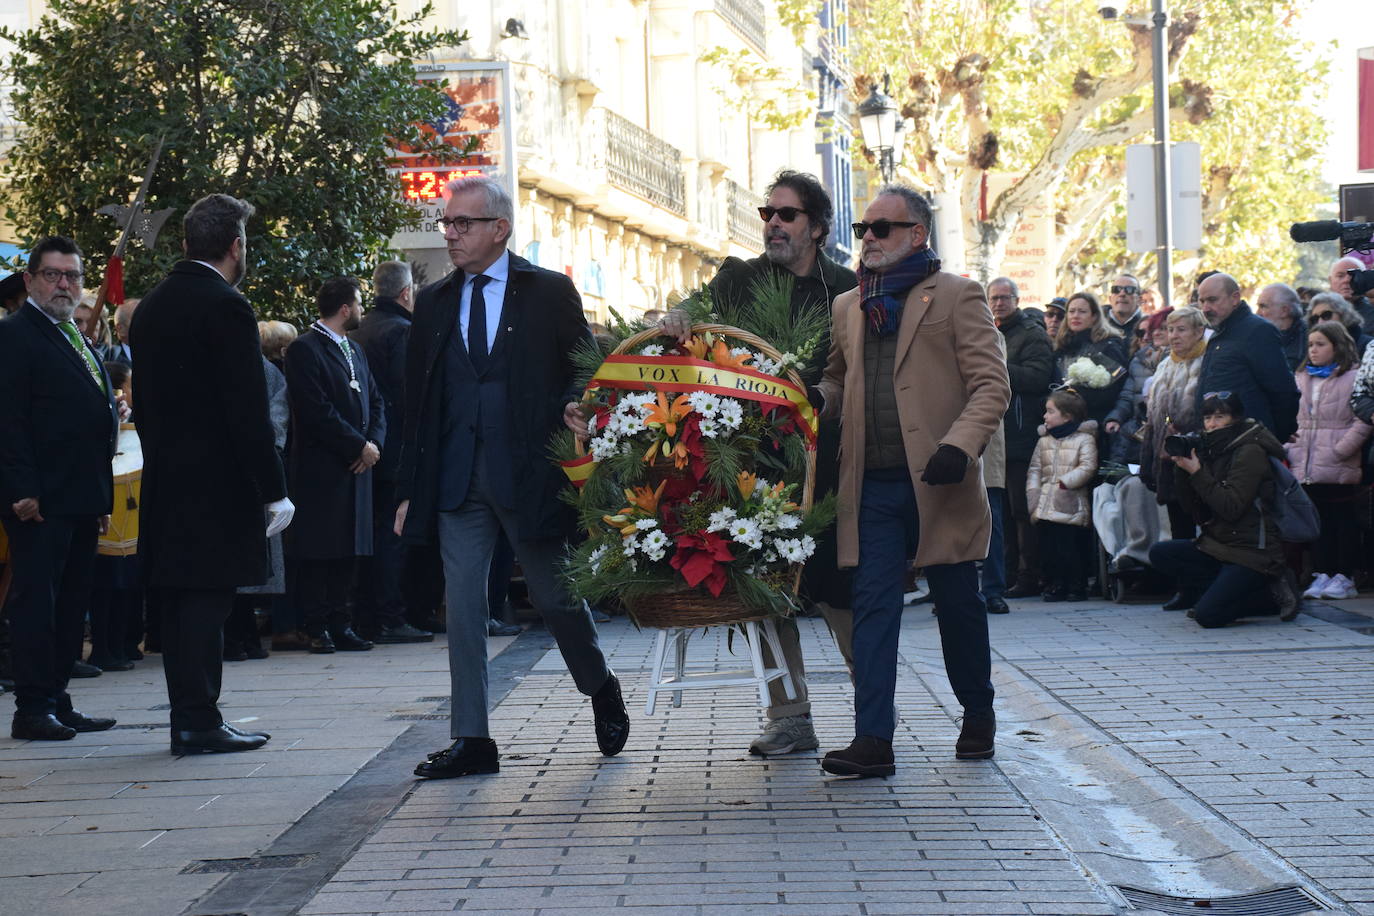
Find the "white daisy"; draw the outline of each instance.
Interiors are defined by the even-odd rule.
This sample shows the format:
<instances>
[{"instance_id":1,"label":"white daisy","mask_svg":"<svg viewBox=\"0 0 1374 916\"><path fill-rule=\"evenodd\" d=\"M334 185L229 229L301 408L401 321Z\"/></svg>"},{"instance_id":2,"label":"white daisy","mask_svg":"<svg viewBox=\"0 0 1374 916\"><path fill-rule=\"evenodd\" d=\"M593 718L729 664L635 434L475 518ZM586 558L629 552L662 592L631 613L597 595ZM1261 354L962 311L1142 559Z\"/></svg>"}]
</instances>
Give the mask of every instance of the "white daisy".
<instances>
[{"instance_id":1,"label":"white daisy","mask_svg":"<svg viewBox=\"0 0 1374 916\"><path fill-rule=\"evenodd\" d=\"M640 355L653 357L662 356L664 352L664 348L660 345L654 344L642 348L639 352Z\"/></svg>"},{"instance_id":2,"label":"white daisy","mask_svg":"<svg viewBox=\"0 0 1374 916\"><path fill-rule=\"evenodd\" d=\"M742 422L743 414L742 405L736 400L723 398L719 412L719 419L729 429L737 429Z\"/></svg>"},{"instance_id":3,"label":"white daisy","mask_svg":"<svg viewBox=\"0 0 1374 916\"><path fill-rule=\"evenodd\" d=\"M633 535L623 540L622 549L624 556L629 557L633 557L633 555L639 547L639 538Z\"/></svg>"},{"instance_id":4,"label":"white daisy","mask_svg":"<svg viewBox=\"0 0 1374 916\"><path fill-rule=\"evenodd\" d=\"M746 518L738 518L729 524L728 532L732 540L755 549L761 547L763 542L762 533L758 525L754 520Z\"/></svg>"},{"instance_id":5,"label":"white daisy","mask_svg":"<svg viewBox=\"0 0 1374 916\"><path fill-rule=\"evenodd\" d=\"M641 549L647 556L654 552L661 552L666 549L669 543L669 537L661 530L650 530L641 540Z\"/></svg>"},{"instance_id":6,"label":"white daisy","mask_svg":"<svg viewBox=\"0 0 1374 916\"><path fill-rule=\"evenodd\" d=\"M655 519L641 519L636 522L637 531L642 532L650 531L658 527L658 521ZM660 534L663 532L656 532L655 533Z\"/></svg>"},{"instance_id":7,"label":"white daisy","mask_svg":"<svg viewBox=\"0 0 1374 916\"><path fill-rule=\"evenodd\" d=\"M711 514L708 523L707 532L713 532L722 531L729 527L736 517L736 512L732 508L724 507Z\"/></svg>"},{"instance_id":8,"label":"white daisy","mask_svg":"<svg viewBox=\"0 0 1374 916\"><path fill-rule=\"evenodd\" d=\"M689 400L694 410L706 418L714 417L721 405L721 399L716 395L709 392L699 390L692 392L689 396Z\"/></svg>"},{"instance_id":9,"label":"white daisy","mask_svg":"<svg viewBox=\"0 0 1374 916\"><path fill-rule=\"evenodd\" d=\"M699 429L702 435L707 438L718 438L723 431L722 427L715 419L702 419L699 424Z\"/></svg>"},{"instance_id":10,"label":"white daisy","mask_svg":"<svg viewBox=\"0 0 1374 916\"><path fill-rule=\"evenodd\" d=\"M801 518L794 514L783 514L778 517L776 521L777 528L781 530L793 530L799 527L801 523Z\"/></svg>"},{"instance_id":11,"label":"white daisy","mask_svg":"<svg viewBox=\"0 0 1374 916\"><path fill-rule=\"evenodd\" d=\"M620 444L616 436L603 434L591 440L589 448L594 460L602 461L617 455L620 450Z\"/></svg>"},{"instance_id":12,"label":"white daisy","mask_svg":"<svg viewBox=\"0 0 1374 916\"><path fill-rule=\"evenodd\" d=\"M782 368L780 363L765 356L761 356L753 362L753 367L764 374L777 376Z\"/></svg>"},{"instance_id":13,"label":"white daisy","mask_svg":"<svg viewBox=\"0 0 1374 916\"><path fill-rule=\"evenodd\" d=\"M608 546L603 544L595 549L589 557L589 565L594 575L599 573L602 561L605 555L608 551Z\"/></svg>"}]
</instances>

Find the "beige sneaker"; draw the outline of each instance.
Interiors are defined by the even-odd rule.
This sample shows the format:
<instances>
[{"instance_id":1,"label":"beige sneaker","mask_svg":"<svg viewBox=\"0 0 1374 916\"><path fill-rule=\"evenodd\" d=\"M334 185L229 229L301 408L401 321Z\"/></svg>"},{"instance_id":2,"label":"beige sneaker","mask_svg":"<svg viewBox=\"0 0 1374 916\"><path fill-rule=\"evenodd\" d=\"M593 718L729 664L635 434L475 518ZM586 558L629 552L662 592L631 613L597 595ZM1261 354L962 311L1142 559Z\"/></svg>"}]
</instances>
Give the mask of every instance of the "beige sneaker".
<instances>
[{"instance_id":1,"label":"beige sneaker","mask_svg":"<svg viewBox=\"0 0 1374 916\"><path fill-rule=\"evenodd\" d=\"M813 750L818 748L819 743L810 717L798 715L769 720L760 736L753 741L749 747L749 752L754 755L767 757L787 754L796 751Z\"/></svg>"}]
</instances>

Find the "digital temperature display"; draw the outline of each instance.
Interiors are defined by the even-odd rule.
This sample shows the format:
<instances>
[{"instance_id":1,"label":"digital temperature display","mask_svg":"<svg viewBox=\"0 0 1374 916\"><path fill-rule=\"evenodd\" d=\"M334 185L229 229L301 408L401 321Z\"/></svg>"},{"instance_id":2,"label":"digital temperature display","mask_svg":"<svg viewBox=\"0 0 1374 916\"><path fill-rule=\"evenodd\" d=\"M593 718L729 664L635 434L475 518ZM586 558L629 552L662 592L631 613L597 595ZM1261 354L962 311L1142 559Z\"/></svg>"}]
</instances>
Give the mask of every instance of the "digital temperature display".
<instances>
[{"instance_id":1,"label":"digital temperature display","mask_svg":"<svg viewBox=\"0 0 1374 916\"><path fill-rule=\"evenodd\" d=\"M427 203L441 198L444 186L451 180L482 175L484 170L472 168L435 168L433 169L407 169L400 172L402 196L405 200L423 203Z\"/></svg>"}]
</instances>

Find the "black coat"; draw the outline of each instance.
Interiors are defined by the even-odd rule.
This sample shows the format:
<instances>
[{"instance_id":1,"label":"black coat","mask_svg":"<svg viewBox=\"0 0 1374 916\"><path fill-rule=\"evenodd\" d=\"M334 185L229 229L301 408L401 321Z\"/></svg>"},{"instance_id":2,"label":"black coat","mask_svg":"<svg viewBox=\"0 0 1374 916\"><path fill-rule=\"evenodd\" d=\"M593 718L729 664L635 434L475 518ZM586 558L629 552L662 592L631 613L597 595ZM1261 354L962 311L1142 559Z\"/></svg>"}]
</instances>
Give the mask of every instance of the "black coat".
<instances>
[{"instance_id":1,"label":"black coat","mask_svg":"<svg viewBox=\"0 0 1374 916\"><path fill-rule=\"evenodd\" d=\"M299 336L287 349L284 363L291 417L288 462L291 497L297 513L286 533L286 548L291 555L306 559L335 559L372 555L372 469L356 475L350 469L370 440L386 454L386 421L383 401L361 346L351 350L359 391L351 389L348 363L341 346L313 327Z\"/></svg>"},{"instance_id":2,"label":"black coat","mask_svg":"<svg viewBox=\"0 0 1374 916\"><path fill-rule=\"evenodd\" d=\"M516 482L516 507L522 537L567 536L575 521L572 511L558 498L567 478L548 456L550 436L561 427L564 404L580 399L571 353L590 335L577 291L567 276L538 267L512 254L506 292L492 355L495 360L505 347L511 358L504 360L509 410L507 434L511 452L511 472ZM397 481L397 498L410 501L404 532L407 542L424 543L433 539L437 522L441 425L444 417L441 381L463 402L472 405L473 416L461 425L475 430L479 382L470 369L459 379L444 379L443 355L458 321L463 271L456 271L418 293L407 350L405 418L401 460ZM465 466L470 467L476 441L473 437Z\"/></svg>"},{"instance_id":3,"label":"black coat","mask_svg":"<svg viewBox=\"0 0 1374 916\"><path fill-rule=\"evenodd\" d=\"M263 505L286 497L284 475L274 442L256 318L249 302L211 267L183 260L141 302L132 320L134 404L144 456L139 553L144 577L152 587L217 589L264 583L268 569Z\"/></svg>"},{"instance_id":4,"label":"black coat","mask_svg":"<svg viewBox=\"0 0 1374 916\"><path fill-rule=\"evenodd\" d=\"M1043 326L1019 309L997 325L1004 336L1011 397L1004 422L1006 457L1009 462L1029 462L1039 437L1037 430L1043 419L1044 406L1055 371L1055 359L1049 338Z\"/></svg>"},{"instance_id":5,"label":"black coat","mask_svg":"<svg viewBox=\"0 0 1374 916\"><path fill-rule=\"evenodd\" d=\"M1296 432L1300 394L1286 359L1278 330L1273 325L1256 315L1242 302L1220 326L1209 341L1204 355L1197 392L1199 417L1202 400L1207 393L1229 391L1240 397L1246 415L1265 425L1281 443Z\"/></svg>"},{"instance_id":6,"label":"black coat","mask_svg":"<svg viewBox=\"0 0 1374 916\"><path fill-rule=\"evenodd\" d=\"M384 403L386 428L392 431L393 442L398 444L404 416L405 351L412 320L410 312L393 299L378 297L357 328L348 337L365 351L368 365ZM388 447L373 470L380 479L393 480L399 467L400 447Z\"/></svg>"},{"instance_id":7,"label":"black coat","mask_svg":"<svg viewBox=\"0 0 1374 916\"><path fill-rule=\"evenodd\" d=\"M103 368L105 391L95 381L86 364L61 331L36 306L26 303L11 317L0 322L0 514L13 517L12 504L24 498L37 498L42 516L100 516L111 512L113 488L111 464L118 430L118 417Z\"/></svg>"},{"instance_id":8,"label":"black coat","mask_svg":"<svg viewBox=\"0 0 1374 916\"><path fill-rule=\"evenodd\" d=\"M1129 358L1125 341L1121 337L1109 336L1097 341L1092 340L1090 329L1071 334L1060 349L1056 351L1057 367L1057 380L1066 379L1069 365L1079 358L1088 357L1113 372L1119 369L1121 373L1105 388L1093 388L1082 386L1074 388L1084 399L1088 409L1088 417L1098 423L1100 431L1105 424L1105 418L1115 407L1121 390L1125 383L1129 366Z\"/></svg>"}]
</instances>

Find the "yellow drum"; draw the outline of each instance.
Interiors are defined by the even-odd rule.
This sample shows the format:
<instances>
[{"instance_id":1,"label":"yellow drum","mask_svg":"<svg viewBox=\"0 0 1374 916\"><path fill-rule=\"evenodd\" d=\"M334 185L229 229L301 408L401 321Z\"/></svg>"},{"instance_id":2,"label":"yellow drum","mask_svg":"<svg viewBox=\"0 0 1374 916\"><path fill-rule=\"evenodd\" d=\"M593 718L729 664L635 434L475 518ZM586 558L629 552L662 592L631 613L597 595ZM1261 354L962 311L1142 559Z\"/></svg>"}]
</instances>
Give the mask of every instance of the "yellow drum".
<instances>
[{"instance_id":1,"label":"yellow drum","mask_svg":"<svg viewBox=\"0 0 1374 916\"><path fill-rule=\"evenodd\" d=\"M99 539L98 553L107 556L131 556L137 553L139 522L139 508L143 462L140 439L133 423L125 423L120 426L116 453L113 460L114 498L109 531Z\"/></svg>"}]
</instances>

